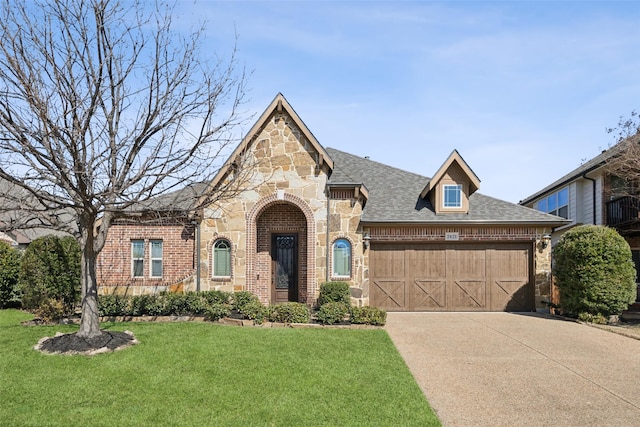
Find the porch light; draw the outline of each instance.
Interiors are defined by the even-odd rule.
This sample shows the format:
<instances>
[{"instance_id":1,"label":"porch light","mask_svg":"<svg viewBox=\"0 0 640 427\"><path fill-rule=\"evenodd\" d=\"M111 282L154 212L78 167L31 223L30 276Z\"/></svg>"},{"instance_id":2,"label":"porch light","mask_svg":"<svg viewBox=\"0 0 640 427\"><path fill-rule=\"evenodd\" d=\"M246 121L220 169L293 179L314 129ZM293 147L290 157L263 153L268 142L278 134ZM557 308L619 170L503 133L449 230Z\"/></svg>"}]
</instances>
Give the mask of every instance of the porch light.
<instances>
[{"instance_id":1,"label":"porch light","mask_svg":"<svg viewBox=\"0 0 640 427\"><path fill-rule=\"evenodd\" d=\"M547 234L546 234L542 236L540 244L542 249L546 249L548 246L551 240L551 235Z\"/></svg>"},{"instance_id":2,"label":"porch light","mask_svg":"<svg viewBox=\"0 0 640 427\"><path fill-rule=\"evenodd\" d=\"M364 249L368 249L370 245L370 242L371 238L369 232L364 232L363 237L363 243Z\"/></svg>"}]
</instances>

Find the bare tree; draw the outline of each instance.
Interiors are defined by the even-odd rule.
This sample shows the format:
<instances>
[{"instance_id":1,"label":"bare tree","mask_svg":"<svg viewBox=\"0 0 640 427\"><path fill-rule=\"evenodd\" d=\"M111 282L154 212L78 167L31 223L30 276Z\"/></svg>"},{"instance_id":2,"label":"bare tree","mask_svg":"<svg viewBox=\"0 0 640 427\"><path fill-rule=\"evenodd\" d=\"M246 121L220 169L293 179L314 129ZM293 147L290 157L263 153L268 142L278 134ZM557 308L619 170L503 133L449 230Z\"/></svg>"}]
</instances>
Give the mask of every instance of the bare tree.
<instances>
[{"instance_id":1,"label":"bare tree","mask_svg":"<svg viewBox=\"0 0 640 427\"><path fill-rule=\"evenodd\" d=\"M616 193L617 196L630 196L636 198L640 197L640 114L633 110L628 118L621 117L618 125L614 128L608 129L608 132L614 134L617 142L610 149L611 154L605 161L605 166L609 174L621 179L619 181L611 191Z\"/></svg>"},{"instance_id":2,"label":"bare tree","mask_svg":"<svg viewBox=\"0 0 640 427\"><path fill-rule=\"evenodd\" d=\"M227 60L207 61L215 55L208 51L203 55L203 27L183 36L172 27L173 11L172 7L105 0L3 0L0 18L0 181L1 209L13 213L3 224L4 228L44 227L71 233L77 237L82 249L82 314L79 337L100 336L97 300L96 260L105 243L110 226L114 220L137 209L148 209L160 196L183 208L186 204L194 211L237 192L242 181L239 177L246 166L238 163L222 164L233 141L232 131L241 121L239 109L244 95L245 73L237 65L234 47ZM230 173L214 189L206 185L221 168ZM178 194L184 199L166 198L166 193ZM199 191L173 191L188 187Z\"/></svg>"}]
</instances>

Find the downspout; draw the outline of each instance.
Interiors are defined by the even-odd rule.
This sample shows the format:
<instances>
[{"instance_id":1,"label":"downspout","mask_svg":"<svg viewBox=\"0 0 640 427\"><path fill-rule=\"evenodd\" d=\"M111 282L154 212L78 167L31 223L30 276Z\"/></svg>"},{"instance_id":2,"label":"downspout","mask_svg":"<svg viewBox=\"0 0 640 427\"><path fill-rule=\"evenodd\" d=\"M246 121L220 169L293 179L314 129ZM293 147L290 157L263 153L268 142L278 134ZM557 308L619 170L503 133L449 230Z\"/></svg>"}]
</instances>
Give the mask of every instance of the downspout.
<instances>
[{"instance_id":1,"label":"downspout","mask_svg":"<svg viewBox=\"0 0 640 427\"><path fill-rule=\"evenodd\" d=\"M330 246L330 238L329 234L330 228L330 203L331 199L330 192L330 187L331 186L327 185L327 214L326 219L327 223L326 228L326 275L325 282L330 282L330 277L329 270L330 266L329 264L330 260L329 253L330 249L329 244Z\"/></svg>"},{"instance_id":2,"label":"downspout","mask_svg":"<svg viewBox=\"0 0 640 427\"><path fill-rule=\"evenodd\" d=\"M587 172L582 173L582 178L589 180L592 182L592 200L593 208L592 206L593 212L593 223L595 226L596 222L596 214L597 210L596 197L596 180L592 178L586 176Z\"/></svg>"},{"instance_id":3,"label":"downspout","mask_svg":"<svg viewBox=\"0 0 640 427\"><path fill-rule=\"evenodd\" d=\"M191 223L195 224L196 244L196 292L200 292L201 267L200 264L200 221L196 220Z\"/></svg>"}]
</instances>

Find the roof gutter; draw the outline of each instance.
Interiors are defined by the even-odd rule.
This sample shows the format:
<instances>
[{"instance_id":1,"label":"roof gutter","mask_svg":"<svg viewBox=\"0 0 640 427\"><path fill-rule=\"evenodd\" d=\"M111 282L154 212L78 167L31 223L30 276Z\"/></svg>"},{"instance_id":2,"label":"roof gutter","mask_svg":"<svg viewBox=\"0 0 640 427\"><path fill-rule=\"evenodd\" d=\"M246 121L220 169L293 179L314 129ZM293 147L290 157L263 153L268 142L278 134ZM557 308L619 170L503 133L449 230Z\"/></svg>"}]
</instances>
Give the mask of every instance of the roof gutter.
<instances>
[{"instance_id":1,"label":"roof gutter","mask_svg":"<svg viewBox=\"0 0 640 427\"><path fill-rule=\"evenodd\" d=\"M542 226L557 227L571 224L571 221L567 220L561 221L529 221L525 222L507 221L486 221L482 220L452 221L431 221L427 222L423 221L365 221L361 221L362 225L373 226L389 226L393 225L398 226L476 226L480 225L495 226L505 225L522 226Z\"/></svg>"},{"instance_id":2,"label":"roof gutter","mask_svg":"<svg viewBox=\"0 0 640 427\"><path fill-rule=\"evenodd\" d=\"M580 174L572 176L562 181L551 187L545 189L525 199L521 200L518 204L525 205L533 201L562 187L578 178L582 177L591 180L591 178L587 178L585 175L603 166L605 162L601 162L591 167L585 171Z\"/></svg>"}]
</instances>

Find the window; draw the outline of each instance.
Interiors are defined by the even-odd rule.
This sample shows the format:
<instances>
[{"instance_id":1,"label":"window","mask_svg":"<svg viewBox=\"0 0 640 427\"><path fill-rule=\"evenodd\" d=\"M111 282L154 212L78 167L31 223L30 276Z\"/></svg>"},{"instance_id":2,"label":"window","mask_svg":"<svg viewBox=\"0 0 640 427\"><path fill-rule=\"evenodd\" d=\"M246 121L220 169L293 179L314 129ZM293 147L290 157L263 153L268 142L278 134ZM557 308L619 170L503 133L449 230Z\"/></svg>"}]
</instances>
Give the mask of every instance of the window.
<instances>
[{"instance_id":1,"label":"window","mask_svg":"<svg viewBox=\"0 0 640 427\"><path fill-rule=\"evenodd\" d=\"M144 240L131 240L132 272L132 277L144 277Z\"/></svg>"},{"instance_id":2,"label":"window","mask_svg":"<svg viewBox=\"0 0 640 427\"><path fill-rule=\"evenodd\" d=\"M230 243L226 240L221 239L216 241L214 245L213 260L213 273L214 277L231 277L231 248Z\"/></svg>"},{"instance_id":3,"label":"window","mask_svg":"<svg viewBox=\"0 0 640 427\"><path fill-rule=\"evenodd\" d=\"M458 208L462 207L462 200L461 196L462 190L462 185L457 184L453 185L443 185L444 198L443 199L445 208Z\"/></svg>"},{"instance_id":4,"label":"window","mask_svg":"<svg viewBox=\"0 0 640 427\"><path fill-rule=\"evenodd\" d=\"M337 239L333 246L333 276L342 277L351 277L351 245L349 241L345 239Z\"/></svg>"},{"instance_id":5,"label":"window","mask_svg":"<svg viewBox=\"0 0 640 427\"><path fill-rule=\"evenodd\" d=\"M155 278L162 277L163 269L163 244L162 240L150 240L150 248L151 260L150 258L151 266L151 272L150 276Z\"/></svg>"},{"instance_id":6,"label":"window","mask_svg":"<svg viewBox=\"0 0 640 427\"><path fill-rule=\"evenodd\" d=\"M544 198L537 202L537 208L539 211L559 216L564 218L568 218L568 188L563 189Z\"/></svg>"}]
</instances>

